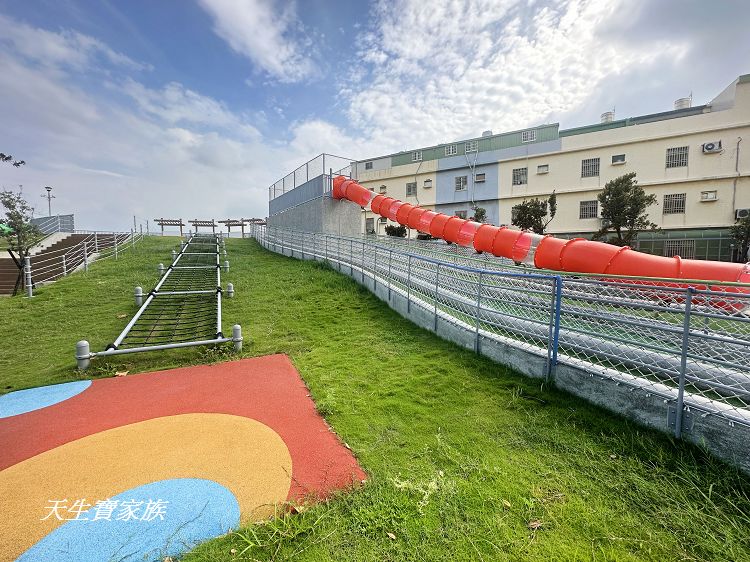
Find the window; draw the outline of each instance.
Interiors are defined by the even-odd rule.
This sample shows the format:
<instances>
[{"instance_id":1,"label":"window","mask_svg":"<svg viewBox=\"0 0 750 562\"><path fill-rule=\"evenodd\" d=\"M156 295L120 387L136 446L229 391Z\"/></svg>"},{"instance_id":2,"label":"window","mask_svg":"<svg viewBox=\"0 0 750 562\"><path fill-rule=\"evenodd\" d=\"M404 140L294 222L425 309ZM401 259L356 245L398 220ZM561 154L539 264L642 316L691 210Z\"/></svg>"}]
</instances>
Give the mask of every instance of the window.
<instances>
[{"instance_id":1,"label":"window","mask_svg":"<svg viewBox=\"0 0 750 562\"><path fill-rule=\"evenodd\" d=\"M432 188L432 179L425 179L423 183L423 187L426 189Z\"/></svg>"},{"instance_id":2,"label":"window","mask_svg":"<svg viewBox=\"0 0 750 562\"><path fill-rule=\"evenodd\" d=\"M461 211L457 211L453 214L457 217L462 219L466 219L467 217L467 211L465 210L459 210Z\"/></svg>"},{"instance_id":3,"label":"window","mask_svg":"<svg viewBox=\"0 0 750 562\"><path fill-rule=\"evenodd\" d=\"M668 148L666 151L666 168L685 167L688 165L688 158L689 146L681 146L683 147Z\"/></svg>"},{"instance_id":4,"label":"window","mask_svg":"<svg viewBox=\"0 0 750 562\"><path fill-rule=\"evenodd\" d=\"M665 240L664 247L664 256L671 257L678 255L682 258L689 259L695 259L695 240Z\"/></svg>"},{"instance_id":5,"label":"window","mask_svg":"<svg viewBox=\"0 0 750 562\"><path fill-rule=\"evenodd\" d=\"M617 154L619 155L614 155L611 157L611 161L612 165L618 165L625 164L626 160L626 155L624 154Z\"/></svg>"},{"instance_id":6,"label":"window","mask_svg":"<svg viewBox=\"0 0 750 562\"><path fill-rule=\"evenodd\" d=\"M454 145L449 145L445 146L445 156L452 156L457 154L457 145L453 144Z\"/></svg>"},{"instance_id":7,"label":"window","mask_svg":"<svg viewBox=\"0 0 750 562\"><path fill-rule=\"evenodd\" d=\"M537 168L537 174L547 174L549 171L549 167L548 163L543 165L538 165Z\"/></svg>"},{"instance_id":8,"label":"window","mask_svg":"<svg viewBox=\"0 0 750 562\"><path fill-rule=\"evenodd\" d=\"M517 169L512 169L512 185L523 185L527 184L528 168L521 168Z\"/></svg>"},{"instance_id":9,"label":"window","mask_svg":"<svg viewBox=\"0 0 750 562\"><path fill-rule=\"evenodd\" d=\"M379 191L381 194L385 194L387 190L387 186L383 184L379 186Z\"/></svg>"},{"instance_id":10,"label":"window","mask_svg":"<svg viewBox=\"0 0 750 562\"><path fill-rule=\"evenodd\" d=\"M380 217L379 220L380 223L387 223L387 217Z\"/></svg>"},{"instance_id":11,"label":"window","mask_svg":"<svg viewBox=\"0 0 750 562\"><path fill-rule=\"evenodd\" d=\"M598 217L598 200L590 200L588 201L580 201L579 212L579 219L589 219Z\"/></svg>"},{"instance_id":12,"label":"window","mask_svg":"<svg viewBox=\"0 0 750 562\"><path fill-rule=\"evenodd\" d=\"M369 170L373 169L373 162L371 161L365 163L365 170Z\"/></svg>"},{"instance_id":13,"label":"window","mask_svg":"<svg viewBox=\"0 0 750 562\"><path fill-rule=\"evenodd\" d=\"M598 177L600 169L600 158L592 158L588 159L583 159L582 162L581 173L581 177Z\"/></svg>"},{"instance_id":14,"label":"window","mask_svg":"<svg viewBox=\"0 0 750 562\"><path fill-rule=\"evenodd\" d=\"M479 183L487 181L486 180L486 174L484 173L479 173L475 174L475 183Z\"/></svg>"},{"instance_id":15,"label":"window","mask_svg":"<svg viewBox=\"0 0 750 562\"><path fill-rule=\"evenodd\" d=\"M412 152L412 162L415 162L422 161L423 157L422 156L422 151L416 151Z\"/></svg>"},{"instance_id":16,"label":"window","mask_svg":"<svg viewBox=\"0 0 750 562\"><path fill-rule=\"evenodd\" d=\"M477 152L478 150L478 143L477 139L472 141L467 141L465 144L465 152Z\"/></svg>"},{"instance_id":17,"label":"window","mask_svg":"<svg viewBox=\"0 0 750 562\"><path fill-rule=\"evenodd\" d=\"M411 183L406 183L406 196L409 197L415 197L417 194L417 183L415 182L409 182Z\"/></svg>"},{"instance_id":18,"label":"window","mask_svg":"<svg viewBox=\"0 0 750 562\"><path fill-rule=\"evenodd\" d=\"M456 177L455 178L455 190L458 191L466 190L467 188L467 181L468 177L466 176L458 176Z\"/></svg>"},{"instance_id":19,"label":"window","mask_svg":"<svg viewBox=\"0 0 750 562\"><path fill-rule=\"evenodd\" d=\"M534 130L529 130L527 131L523 131L521 134L521 142L523 143L534 142L536 139L536 131Z\"/></svg>"},{"instance_id":20,"label":"window","mask_svg":"<svg viewBox=\"0 0 750 562\"><path fill-rule=\"evenodd\" d=\"M686 193L680 193L678 194L665 194L663 198L663 214L680 214L685 213Z\"/></svg>"},{"instance_id":21,"label":"window","mask_svg":"<svg viewBox=\"0 0 750 562\"><path fill-rule=\"evenodd\" d=\"M374 233L375 231L375 219L373 218L367 218L366 220L365 231L367 234Z\"/></svg>"},{"instance_id":22,"label":"window","mask_svg":"<svg viewBox=\"0 0 750 562\"><path fill-rule=\"evenodd\" d=\"M716 201L718 198L717 194L717 190L711 190L709 191L702 191L700 196L700 200L703 202Z\"/></svg>"}]
</instances>

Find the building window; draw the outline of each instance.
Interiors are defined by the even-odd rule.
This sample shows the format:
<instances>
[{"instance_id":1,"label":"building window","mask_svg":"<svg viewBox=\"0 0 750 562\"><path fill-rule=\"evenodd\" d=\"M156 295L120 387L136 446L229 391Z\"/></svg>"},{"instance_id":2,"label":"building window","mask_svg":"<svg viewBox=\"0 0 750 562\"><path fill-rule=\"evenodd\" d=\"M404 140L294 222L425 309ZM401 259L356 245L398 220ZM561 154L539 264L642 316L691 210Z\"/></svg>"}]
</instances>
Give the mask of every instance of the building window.
<instances>
[{"instance_id":1,"label":"building window","mask_svg":"<svg viewBox=\"0 0 750 562\"><path fill-rule=\"evenodd\" d=\"M467 217L467 211L465 210L455 211L454 216L455 216L462 219L466 219Z\"/></svg>"},{"instance_id":2,"label":"building window","mask_svg":"<svg viewBox=\"0 0 750 562\"><path fill-rule=\"evenodd\" d=\"M664 250L663 255L666 257L673 257L678 255L682 258L689 259L695 259L696 248L695 239L690 240L665 240L664 245Z\"/></svg>"},{"instance_id":3,"label":"building window","mask_svg":"<svg viewBox=\"0 0 750 562\"><path fill-rule=\"evenodd\" d=\"M445 156L452 156L457 154L457 145L453 144L454 145L449 145L445 146Z\"/></svg>"},{"instance_id":4,"label":"building window","mask_svg":"<svg viewBox=\"0 0 750 562\"><path fill-rule=\"evenodd\" d=\"M379 187L379 191L381 194L385 194L387 190L387 189L386 185L380 185Z\"/></svg>"},{"instance_id":5,"label":"building window","mask_svg":"<svg viewBox=\"0 0 750 562\"><path fill-rule=\"evenodd\" d=\"M526 131L522 131L521 136L521 142L524 143L534 142L536 139L536 130L530 130Z\"/></svg>"},{"instance_id":6,"label":"building window","mask_svg":"<svg viewBox=\"0 0 750 562\"><path fill-rule=\"evenodd\" d=\"M478 150L478 141L476 140L472 140L474 141L469 141L465 142L465 152L477 152Z\"/></svg>"},{"instance_id":7,"label":"building window","mask_svg":"<svg viewBox=\"0 0 750 562\"><path fill-rule=\"evenodd\" d=\"M411 183L406 183L406 196L409 197L415 197L417 194L417 183L415 182L409 182Z\"/></svg>"},{"instance_id":8,"label":"building window","mask_svg":"<svg viewBox=\"0 0 750 562\"><path fill-rule=\"evenodd\" d=\"M538 165L537 168L537 174L547 174L549 171L549 167L548 163L543 165Z\"/></svg>"},{"instance_id":9,"label":"building window","mask_svg":"<svg viewBox=\"0 0 750 562\"><path fill-rule=\"evenodd\" d=\"M374 233L375 231L375 219L373 218L367 218L366 221L365 230L367 234Z\"/></svg>"},{"instance_id":10,"label":"building window","mask_svg":"<svg viewBox=\"0 0 750 562\"><path fill-rule=\"evenodd\" d=\"M600 158L592 158L588 159L583 159L582 162L581 173L581 177L598 177L600 170Z\"/></svg>"},{"instance_id":11,"label":"building window","mask_svg":"<svg viewBox=\"0 0 750 562\"><path fill-rule=\"evenodd\" d=\"M486 174L484 173L478 173L476 174L475 175L475 183L481 183L486 181Z\"/></svg>"},{"instance_id":12,"label":"building window","mask_svg":"<svg viewBox=\"0 0 750 562\"><path fill-rule=\"evenodd\" d=\"M466 176L459 176L455 177L455 191L462 191L467 189L467 181L468 177Z\"/></svg>"},{"instance_id":13,"label":"building window","mask_svg":"<svg viewBox=\"0 0 750 562\"><path fill-rule=\"evenodd\" d=\"M380 217L379 220L380 223L387 223L387 217Z\"/></svg>"},{"instance_id":14,"label":"building window","mask_svg":"<svg viewBox=\"0 0 750 562\"><path fill-rule=\"evenodd\" d=\"M614 155L611 157L611 161L612 165L616 165L625 164L626 160L626 155L624 154L617 154L619 155Z\"/></svg>"},{"instance_id":15,"label":"building window","mask_svg":"<svg viewBox=\"0 0 750 562\"><path fill-rule=\"evenodd\" d=\"M369 170L373 169L373 162L371 161L365 163L365 170Z\"/></svg>"},{"instance_id":16,"label":"building window","mask_svg":"<svg viewBox=\"0 0 750 562\"><path fill-rule=\"evenodd\" d=\"M589 219L598 217L598 200L590 200L588 201L580 201L579 212L579 219Z\"/></svg>"},{"instance_id":17,"label":"building window","mask_svg":"<svg viewBox=\"0 0 750 562\"><path fill-rule=\"evenodd\" d=\"M425 179L423 185L424 188L427 189L432 188L432 179Z\"/></svg>"},{"instance_id":18,"label":"building window","mask_svg":"<svg viewBox=\"0 0 750 562\"><path fill-rule=\"evenodd\" d=\"M422 161L423 157L422 155L422 151L416 151L412 152L412 162L417 162Z\"/></svg>"},{"instance_id":19,"label":"building window","mask_svg":"<svg viewBox=\"0 0 750 562\"><path fill-rule=\"evenodd\" d=\"M512 169L512 185L526 185L527 183L528 172L528 168L521 168L517 169Z\"/></svg>"},{"instance_id":20,"label":"building window","mask_svg":"<svg viewBox=\"0 0 750 562\"><path fill-rule=\"evenodd\" d=\"M686 193L681 193L677 194L665 194L663 198L663 214L680 214L685 213L686 199Z\"/></svg>"},{"instance_id":21,"label":"building window","mask_svg":"<svg viewBox=\"0 0 750 562\"><path fill-rule=\"evenodd\" d=\"M685 167L688 165L688 158L689 146L681 146L683 147L668 148L666 151L666 168Z\"/></svg>"}]
</instances>

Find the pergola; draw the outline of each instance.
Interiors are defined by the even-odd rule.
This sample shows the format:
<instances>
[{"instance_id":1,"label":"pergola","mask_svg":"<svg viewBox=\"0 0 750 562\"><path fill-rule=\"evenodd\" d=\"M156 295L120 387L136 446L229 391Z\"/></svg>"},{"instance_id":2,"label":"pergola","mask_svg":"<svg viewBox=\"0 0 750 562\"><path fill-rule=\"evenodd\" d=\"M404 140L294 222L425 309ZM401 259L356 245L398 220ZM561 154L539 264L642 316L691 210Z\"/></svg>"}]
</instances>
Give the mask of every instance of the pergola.
<instances>
[{"instance_id":1,"label":"pergola","mask_svg":"<svg viewBox=\"0 0 750 562\"><path fill-rule=\"evenodd\" d=\"M216 231L217 224L214 219L208 220L204 220L192 219L194 220L187 221L194 226L196 234L198 231L198 227L210 227L213 233L217 232Z\"/></svg>"},{"instance_id":2,"label":"pergola","mask_svg":"<svg viewBox=\"0 0 750 562\"><path fill-rule=\"evenodd\" d=\"M180 228L180 236L183 237L183 227L186 226L181 219L168 219L160 218L158 219L154 219L157 225L161 226L161 235L164 236L164 226L174 226Z\"/></svg>"}]
</instances>

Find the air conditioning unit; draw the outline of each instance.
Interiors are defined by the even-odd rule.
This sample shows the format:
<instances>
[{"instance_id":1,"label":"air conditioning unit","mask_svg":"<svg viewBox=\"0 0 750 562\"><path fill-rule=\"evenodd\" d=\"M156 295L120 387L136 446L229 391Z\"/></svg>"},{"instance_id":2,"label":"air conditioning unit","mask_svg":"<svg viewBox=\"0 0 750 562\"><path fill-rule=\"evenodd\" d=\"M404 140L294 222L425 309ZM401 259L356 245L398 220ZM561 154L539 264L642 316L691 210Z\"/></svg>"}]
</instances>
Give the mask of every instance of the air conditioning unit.
<instances>
[{"instance_id":1,"label":"air conditioning unit","mask_svg":"<svg viewBox=\"0 0 750 562\"><path fill-rule=\"evenodd\" d=\"M718 153L722 151L722 144L720 140L719 141L707 142L702 145L703 153Z\"/></svg>"},{"instance_id":2,"label":"air conditioning unit","mask_svg":"<svg viewBox=\"0 0 750 562\"><path fill-rule=\"evenodd\" d=\"M750 209L746 208L744 209L737 209L735 212L735 217L737 220L742 219L749 217L750 217Z\"/></svg>"}]
</instances>

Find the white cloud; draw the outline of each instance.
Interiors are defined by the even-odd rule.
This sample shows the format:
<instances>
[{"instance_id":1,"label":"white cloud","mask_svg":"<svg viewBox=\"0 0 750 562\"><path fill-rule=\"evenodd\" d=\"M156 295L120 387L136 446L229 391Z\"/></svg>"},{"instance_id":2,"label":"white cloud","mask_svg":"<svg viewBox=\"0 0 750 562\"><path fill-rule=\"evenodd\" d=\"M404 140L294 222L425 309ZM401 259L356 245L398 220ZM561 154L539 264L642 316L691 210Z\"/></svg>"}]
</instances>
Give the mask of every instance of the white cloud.
<instances>
[{"instance_id":1,"label":"white cloud","mask_svg":"<svg viewBox=\"0 0 750 562\"><path fill-rule=\"evenodd\" d=\"M596 34L597 30L618 13L625 13L619 1L585 0L560 0L548 5L532 4L518 0L457 0L435 3L412 0L382 1L373 9L377 24L362 38L363 48L359 56L369 71L370 80L360 84L342 84L340 95L349 102L348 118L358 129L382 140L393 150L476 136L484 129L507 131L544 122L552 115L559 115L577 108L596 90L603 87L609 78L652 63L662 56L677 60L683 45L678 42L642 45L615 44Z\"/></svg>"},{"instance_id":2,"label":"white cloud","mask_svg":"<svg viewBox=\"0 0 750 562\"><path fill-rule=\"evenodd\" d=\"M310 45L304 34L302 26L296 15L294 4L288 3L283 7L269 0L199 0L199 4L213 17L215 33L227 42L233 50L248 58L260 69L281 82L296 82L310 77L314 69L314 65L308 54Z\"/></svg>"},{"instance_id":3,"label":"white cloud","mask_svg":"<svg viewBox=\"0 0 750 562\"><path fill-rule=\"evenodd\" d=\"M33 27L0 14L0 47L4 44L16 54L30 61L51 68L69 68L80 71L95 65L100 58L110 64L133 70L149 70L150 66L135 61L123 54L115 51L96 38L69 30L55 32Z\"/></svg>"}]
</instances>

